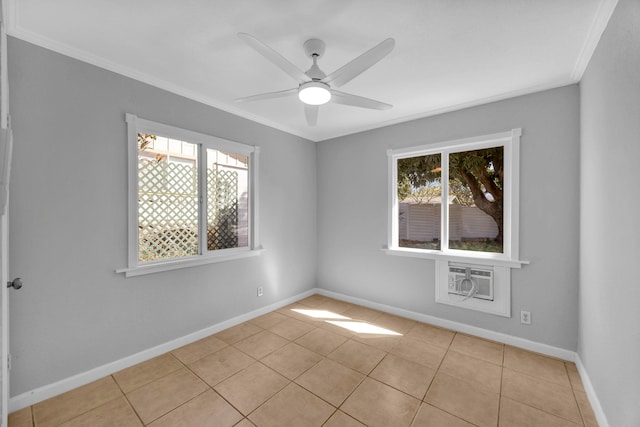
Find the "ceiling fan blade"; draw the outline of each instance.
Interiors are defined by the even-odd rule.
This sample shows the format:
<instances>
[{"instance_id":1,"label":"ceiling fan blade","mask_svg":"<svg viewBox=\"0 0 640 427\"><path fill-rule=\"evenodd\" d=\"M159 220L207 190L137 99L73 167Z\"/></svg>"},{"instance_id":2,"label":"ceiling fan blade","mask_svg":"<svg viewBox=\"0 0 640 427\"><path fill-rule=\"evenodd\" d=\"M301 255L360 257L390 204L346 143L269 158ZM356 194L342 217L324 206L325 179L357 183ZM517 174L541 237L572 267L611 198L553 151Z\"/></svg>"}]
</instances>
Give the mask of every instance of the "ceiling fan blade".
<instances>
[{"instance_id":1,"label":"ceiling fan blade","mask_svg":"<svg viewBox=\"0 0 640 427\"><path fill-rule=\"evenodd\" d=\"M240 103L245 102L249 102L269 99L273 99L285 97L298 93L298 88L293 88L281 91L265 93L246 97L234 99L236 100L234 101Z\"/></svg>"},{"instance_id":2,"label":"ceiling fan blade","mask_svg":"<svg viewBox=\"0 0 640 427\"><path fill-rule=\"evenodd\" d=\"M392 105L367 98L354 95L334 90L332 90L332 96L331 101L335 103L352 106L371 109L382 110L386 110L392 108Z\"/></svg>"},{"instance_id":3,"label":"ceiling fan blade","mask_svg":"<svg viewBox=\"0 0 640 427\"><path fill-rule=\"evenodd\" d=\"M316 126L318 118L319 106L315 105L311 105L305 104L304 106L304 110L306 119L309 126Z\"/></svg>"},{"instance_id":4,"label":"ceiling fan blade","mask_svg":"<svg viewBox=\"0 0 640 427\"><path fill-rule=\"evenodd\" d=\"M392 38L388 38L376 46L351 61L321 80L326 83L331 83L332 86L339 87L345 84L375 64L382 59L392 51L395 45L395 40Z\"/></svg>"},{"instance_id":5,"label":"ceiling fan blade","mask_svg":"<svg viewBox=\"0 0 640 427\"><path fill-rule=\"evenodd\" d=\"M243 33L238 33L237 36L275 65L301 83L309 80L309 77L301 70L273 49L249 34Z\"/></svg>"}]
</instances>

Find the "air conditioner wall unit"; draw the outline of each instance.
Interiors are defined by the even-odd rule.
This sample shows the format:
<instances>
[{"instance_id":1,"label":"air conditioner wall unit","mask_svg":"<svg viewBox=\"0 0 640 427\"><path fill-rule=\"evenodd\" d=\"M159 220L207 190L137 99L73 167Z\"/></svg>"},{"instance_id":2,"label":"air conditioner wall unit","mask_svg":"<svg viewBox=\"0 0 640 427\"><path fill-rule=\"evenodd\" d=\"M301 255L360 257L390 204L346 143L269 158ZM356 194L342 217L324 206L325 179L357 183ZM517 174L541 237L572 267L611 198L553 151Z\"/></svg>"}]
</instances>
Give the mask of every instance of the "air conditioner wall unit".
<instances>
[{"instance_id":1,"label":"air conditioner wall unit","mask_svg":"<svg viewBox=\"0 0 640 427\"><path fill-rule=\"evenodd\" d=\"M447 289L449 294L458 295L467 298L474 298L492 301L494 300L494 272L493 267L454 263L449 263Z\"/></svg>"},{"instance_id":2,"label":"air conditioner wall unit","mask_svg":"<svg viewBox=\"0 0 640 427\"><path fill-rule=\"evenodd\" d=\"M488 313L503 317L511 317L511 269L505 266L495 265L490 262L470 263L463 261L442 259L436 261L435 278L435 302L460 308Z\"/></svg>"}]
</instances>

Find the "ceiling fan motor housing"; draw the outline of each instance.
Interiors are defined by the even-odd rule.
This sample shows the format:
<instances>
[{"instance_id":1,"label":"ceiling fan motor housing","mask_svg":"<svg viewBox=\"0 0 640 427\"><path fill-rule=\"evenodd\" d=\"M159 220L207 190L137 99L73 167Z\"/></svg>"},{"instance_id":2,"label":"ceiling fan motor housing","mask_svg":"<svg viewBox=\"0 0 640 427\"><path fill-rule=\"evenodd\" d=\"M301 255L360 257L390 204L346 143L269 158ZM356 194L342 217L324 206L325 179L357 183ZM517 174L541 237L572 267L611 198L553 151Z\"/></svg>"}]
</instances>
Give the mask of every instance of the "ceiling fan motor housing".
<instances>
[{"instance_id":1,"label":"ceiling fan motor housing","mask_svg":"<svg viewBox=\"0 0 640 427\"><path fill-rule=\"evenodd\" d=\"M303 46L306 54L313 60L313 65L304 73L308 76L314 81L319 81L325 78L326 74L321 70L317 64L317 59L323 55L325 51L325 44L322 40L316 39L310 39L305 42Z\"/></svg>"},{"instance_id":2,"label":"ceiling fan motor housing","mask_svg":"<svg viewBox=\"0 0 640 427\"><path fill-rule=\"evenodd\" d=\"M315 55L318 59L324 54L326 46L322 40L316 39L309 39L304 43L303 47L306 55L313 58Z\"/></svg>"}]
</instances>

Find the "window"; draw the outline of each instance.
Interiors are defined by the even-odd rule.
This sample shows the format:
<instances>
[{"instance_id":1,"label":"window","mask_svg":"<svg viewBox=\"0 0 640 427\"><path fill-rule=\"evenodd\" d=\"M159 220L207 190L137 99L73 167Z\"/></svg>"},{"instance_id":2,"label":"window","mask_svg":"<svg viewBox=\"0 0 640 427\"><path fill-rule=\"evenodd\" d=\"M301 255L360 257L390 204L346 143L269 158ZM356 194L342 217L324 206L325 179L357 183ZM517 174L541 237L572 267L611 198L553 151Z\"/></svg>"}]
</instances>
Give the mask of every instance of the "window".
<instances>
[{"instance_id":1,"label":"window","mask_svg":"<svg viewBox=\"0 0 640 427\"><path fill-rule=\"evenodd\" d=\"M388 253L439 259L454 259L458 258L492 260L495 265L521 266L518 260L518 169L520 128L509 132L389 151L389 220Z\"/></svg>"},{"instance_id":2,"label":"window","mask_svg":"<svg viewBox=\"0 0 640 427\"><path fill-rule=\"evenodd\" d=\"M129 267L118 271L131 276L253 255L258 253L256 221L256 177L258 148L145 120L127 114L129 153Z\"/></svg>"}]
</instances>

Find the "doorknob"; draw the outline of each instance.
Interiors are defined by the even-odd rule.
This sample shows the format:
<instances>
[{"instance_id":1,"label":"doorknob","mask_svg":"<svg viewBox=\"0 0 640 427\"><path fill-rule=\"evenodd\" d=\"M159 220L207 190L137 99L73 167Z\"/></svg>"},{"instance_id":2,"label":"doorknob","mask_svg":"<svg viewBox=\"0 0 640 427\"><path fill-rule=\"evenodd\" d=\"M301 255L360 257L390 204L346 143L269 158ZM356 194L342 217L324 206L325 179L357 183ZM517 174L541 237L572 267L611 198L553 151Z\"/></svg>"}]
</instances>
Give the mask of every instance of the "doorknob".
<instances>
[{"instance_id":1,"label":"doorknob","mask_svg":"<svg viewBox=\"0 0 640 427\"><path fill-rule=\"evenodd\" d=\"M14 288L15 290L19 290L23 285L21 278L17 278L10 282L7 282L7 287L10 288Z\"/></svg>"}]
</instances>

